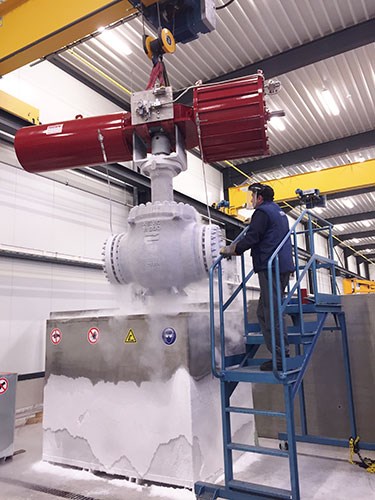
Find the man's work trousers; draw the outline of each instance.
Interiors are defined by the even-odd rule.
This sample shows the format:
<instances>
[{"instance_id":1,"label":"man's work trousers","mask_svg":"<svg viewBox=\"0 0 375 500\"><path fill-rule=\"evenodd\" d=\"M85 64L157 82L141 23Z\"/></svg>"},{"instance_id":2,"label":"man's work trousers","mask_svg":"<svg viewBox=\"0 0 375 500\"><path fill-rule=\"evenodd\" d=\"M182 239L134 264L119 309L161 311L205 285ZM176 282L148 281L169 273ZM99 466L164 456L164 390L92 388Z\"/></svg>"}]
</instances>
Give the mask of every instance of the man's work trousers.
<instances>
[{"instance_id":1,"label":"man's work trousers","mask_svg":"<svg viewBox=\"0 0 375 500\"><path fill-rule=\"evenodd\" d=\"M260 296L257 309L257 315L261 330L264 337L267 348L272 354L272 341L270 307L270 302L268 272L266 271L260 271L258 274L260 289ZM276 281L275 276L273 276L272 291L272 296L274 311L275 339L276 341L276 353L277 359L281 359L280 338L280 328L277 303ZM280 273L280 277L281 299L283 299L285 290L288 284L290 276L289 272L285 273ZM287 337L286 328L283 327L285 347L285 353L289 354L288 340Z\"/></svg>"}]
</instances>

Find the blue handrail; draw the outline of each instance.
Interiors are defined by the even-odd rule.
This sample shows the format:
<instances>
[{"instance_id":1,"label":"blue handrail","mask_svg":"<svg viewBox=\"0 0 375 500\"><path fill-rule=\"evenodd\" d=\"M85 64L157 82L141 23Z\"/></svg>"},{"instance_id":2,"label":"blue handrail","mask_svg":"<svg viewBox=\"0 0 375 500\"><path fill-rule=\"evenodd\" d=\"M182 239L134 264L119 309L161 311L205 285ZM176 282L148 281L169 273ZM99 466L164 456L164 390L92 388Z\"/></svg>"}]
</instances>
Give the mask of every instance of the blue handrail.
<instances>
[{"instance_id":1,"label":"blue handrail","mask_svg":"<svg viewBox=\"0 0 375 500\"><path fill-rule=\"evenodd\" d=\"M336 295L336 285L335 266L332 236L332 224L306 209L300 215L292 226L287 234L275 250L269 259L267 267L269 287L269 294L271 329L273 371L275 376L280 380L297 370L287 370L285 350L283 315L296 294L296 304L298 308L300 320L301 334L304 335L304 325L302 319L303 306L302 306L301 283L307 273L311 272L313 287L310 291L313 299L318 296L318 283L317 276L318 264L322 263L330 269L332 295ZM210 304L211 367L214 377L220 378L225 365L225 333L224 320L226 311L241 291L243 296L243 326L244 336L248 333L249 327L247 309L246 285L255 272L251 270L246 274L244 255L241 255L241 282L225 302L223 300L222 264L223 256L219 256L209 270ZM283 246L292 237L292 248L294 249L296 282L282 298L279 268L279 254ZM311 256L301 270L299 262L297 236L301 234L307 234ZM217 367L216 358L215 317L215 278L217 274L219 326L220 342L220 362ZM314 240L315 235L328 230L328 258L316 254ZM279 326L279 342L281 353L282 369L279 373L277 368L275 320L275 305L277 309L277 314ZM307 229L302 231L297 228L302 221L307 221ZM275 279L276 287L276 306L273 301L273 279ZM233 242L238 242L246 234L247 226ZM314 223L318 227L313 227ZM315 221L319 222L318 226Z\"/></svg>"}]
</instances>

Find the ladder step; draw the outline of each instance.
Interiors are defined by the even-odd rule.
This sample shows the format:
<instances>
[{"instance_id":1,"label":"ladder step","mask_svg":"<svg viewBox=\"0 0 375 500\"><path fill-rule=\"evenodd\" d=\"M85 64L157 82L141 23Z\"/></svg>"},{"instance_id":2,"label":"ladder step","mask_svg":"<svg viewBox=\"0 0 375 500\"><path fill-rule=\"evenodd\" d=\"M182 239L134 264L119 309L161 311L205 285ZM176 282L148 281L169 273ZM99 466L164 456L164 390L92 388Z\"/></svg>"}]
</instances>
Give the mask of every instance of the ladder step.
<instances>
[{"instance_id":1,"label":"ladder step","mask_svg":"<svg viewBox=\"0 0 375 500\"><path fill-rule=\"evenodd\" d=\"M302 336L298 333L290 333L292 334L288 334L288 338L289 344L299 344L311 341L313 339L314 335L305 334ZM245 343L249 345L261 345L265 343L264 338L262 334L252 334L245 336Z\"/></svg>"},{"instance_id":2,"label":"ladder step","mask_svg":"<svg viewBox=\"0 0 375 500\"><path fill-rule=\"evenodd\" d=\"M312 322L304 322L303 324L304 328L304 332L305 334L310 333L312 334L316 332L318 328L318 322L314 321ZM293 334L298 334L302 331L300 325L294 325L292 326L288 326L287 328L287 332Z\"/></svg>"},{"instance_id":3,"label":"ladder step","mask_svg":"<svg viewBox=\"0 0 375 500\"><path fill-rule=\"evenodd\" d=\"M260 324L258 323L249 323L248 326L246 334L253 333L259 333L261 331Z\"/></svg>"},{"instance_id":4,"label":"ladder step","mask_svg":"<svg viewBox=\"0 0 375 500\"><path fill-rule=\"evenodd\" d=\"M286 375L279 371L280 376L276 378L272 371L261 371L259 365L264 360L256 359L249 360L250 365L223 370L221 373L222 380L226 382L237 382L262 383L281 384L292 383L297 377L298 372L304 358L304 356L298 356L291 358L287 358L287 370L294 372ZM257 363L256 365L252 363Z\"/></svg>"},{"instance_id":5,"label":"ladder step","mask_svg":"<svg viewBox=\"0 0 375 500\"><path fill-rule=\"evenodd\" d=\"M264 447L260 447L252 445L248 445L240 443L228 443L227 446L228 449L237 451L248 452L266 455L284 457L288 457L289 455L287 451L285 451Z\"/></svg>"},{"instance_id":6,"label":"ladder step","mask_svg":"<svg viewBox=\"0 0 375 500\"><path fill-rule=\"evenodd\" d=\"M261 498L267 499L288 500L292 500L292 492L288 490L267 486L235 480L229 480L228 483L228 487L232 490L236 490L240 492L245 492L257 495Z\"/></svg>"},{"instance_id":7,"label":"ladder step","mask_svg":"<svg viewBox=\"0 0 375 500\"><path fill-rule=\"evenodd\" d=\"M282 417L286 417L286 413L282 412L278 412L265 410L258 410L253 408L249 408L235 407L230 406L225 409L226 412L231 413L238 413L260 415L269 416Z\"/></svg>"}]
</instances>

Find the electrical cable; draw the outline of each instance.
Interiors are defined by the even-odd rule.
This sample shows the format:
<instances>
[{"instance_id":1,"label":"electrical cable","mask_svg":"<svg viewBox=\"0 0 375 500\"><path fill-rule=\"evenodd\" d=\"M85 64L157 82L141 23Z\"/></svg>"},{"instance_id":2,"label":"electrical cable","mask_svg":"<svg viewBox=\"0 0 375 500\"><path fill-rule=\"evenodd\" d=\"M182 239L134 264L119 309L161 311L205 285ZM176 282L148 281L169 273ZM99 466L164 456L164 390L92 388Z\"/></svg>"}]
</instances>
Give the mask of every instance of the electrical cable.
<instances>
[{"instance_id":1,"label":"electrical cable","mask_svg":"<svg viewBox=\"0 0 375 500\"><path fill-rule=\"evenodd\" d=\"M88 61L83 57L75 52L74 51L73 49L68 49L68 53L69 53L74 57L80 61L94 71L114 85L126 93L126 94L131 95L132 93L131 91L122 85L104 72Z\"/></svg>"},{"instance_id":2,"label":"electrical cable","mask_svg":"<svg viewBox=\"0 0 375 500\"><path fill-rule=\"evenodd\" d=\"M216 10L220 10L225 8L232 4L235 1L233 0L229 0L227 3L221 6L217 7L215 7Z\"/></svg>"}]
</instances>

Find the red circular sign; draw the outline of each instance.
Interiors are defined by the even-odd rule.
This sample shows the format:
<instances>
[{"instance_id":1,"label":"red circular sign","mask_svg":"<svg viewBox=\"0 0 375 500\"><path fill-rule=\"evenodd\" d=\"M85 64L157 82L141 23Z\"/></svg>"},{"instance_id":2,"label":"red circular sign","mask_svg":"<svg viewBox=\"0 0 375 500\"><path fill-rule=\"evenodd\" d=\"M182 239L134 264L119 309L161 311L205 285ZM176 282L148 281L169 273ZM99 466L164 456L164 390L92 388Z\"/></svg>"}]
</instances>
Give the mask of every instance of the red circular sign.
<instances>
[{"instance_id":1,"label":"red circular sign","mask_svg":"<svg viewBox=\"0 0 375 500\"><path fill-rule=\"evenodd\" d=\"M0 380L0 395L4 394L7 390L9 386L8 380L4 377L1 377Z\"/></svg>"},{"instance_id":2,"label":"red circular sign","mask_svg":"<svg viewBox=\"0 0 375 500\"><path fill-rule=\"evenodd\" d=\"M54 328L50 333L50 339L53 344L56 345L60 343L62 339L62 333L58 328Z\"/></svg>"},{"instance_id":3,"label":"red circular sign","mask_svg":"<svg viewBox=\"0 0 375 500\"><path fill-rule=\"evenodd\" d=\"M87 339L90 344L95 344L98 342L100 333L98 328L94 327L90 328L87 334Z\"/></svg>"}]
</instances>

